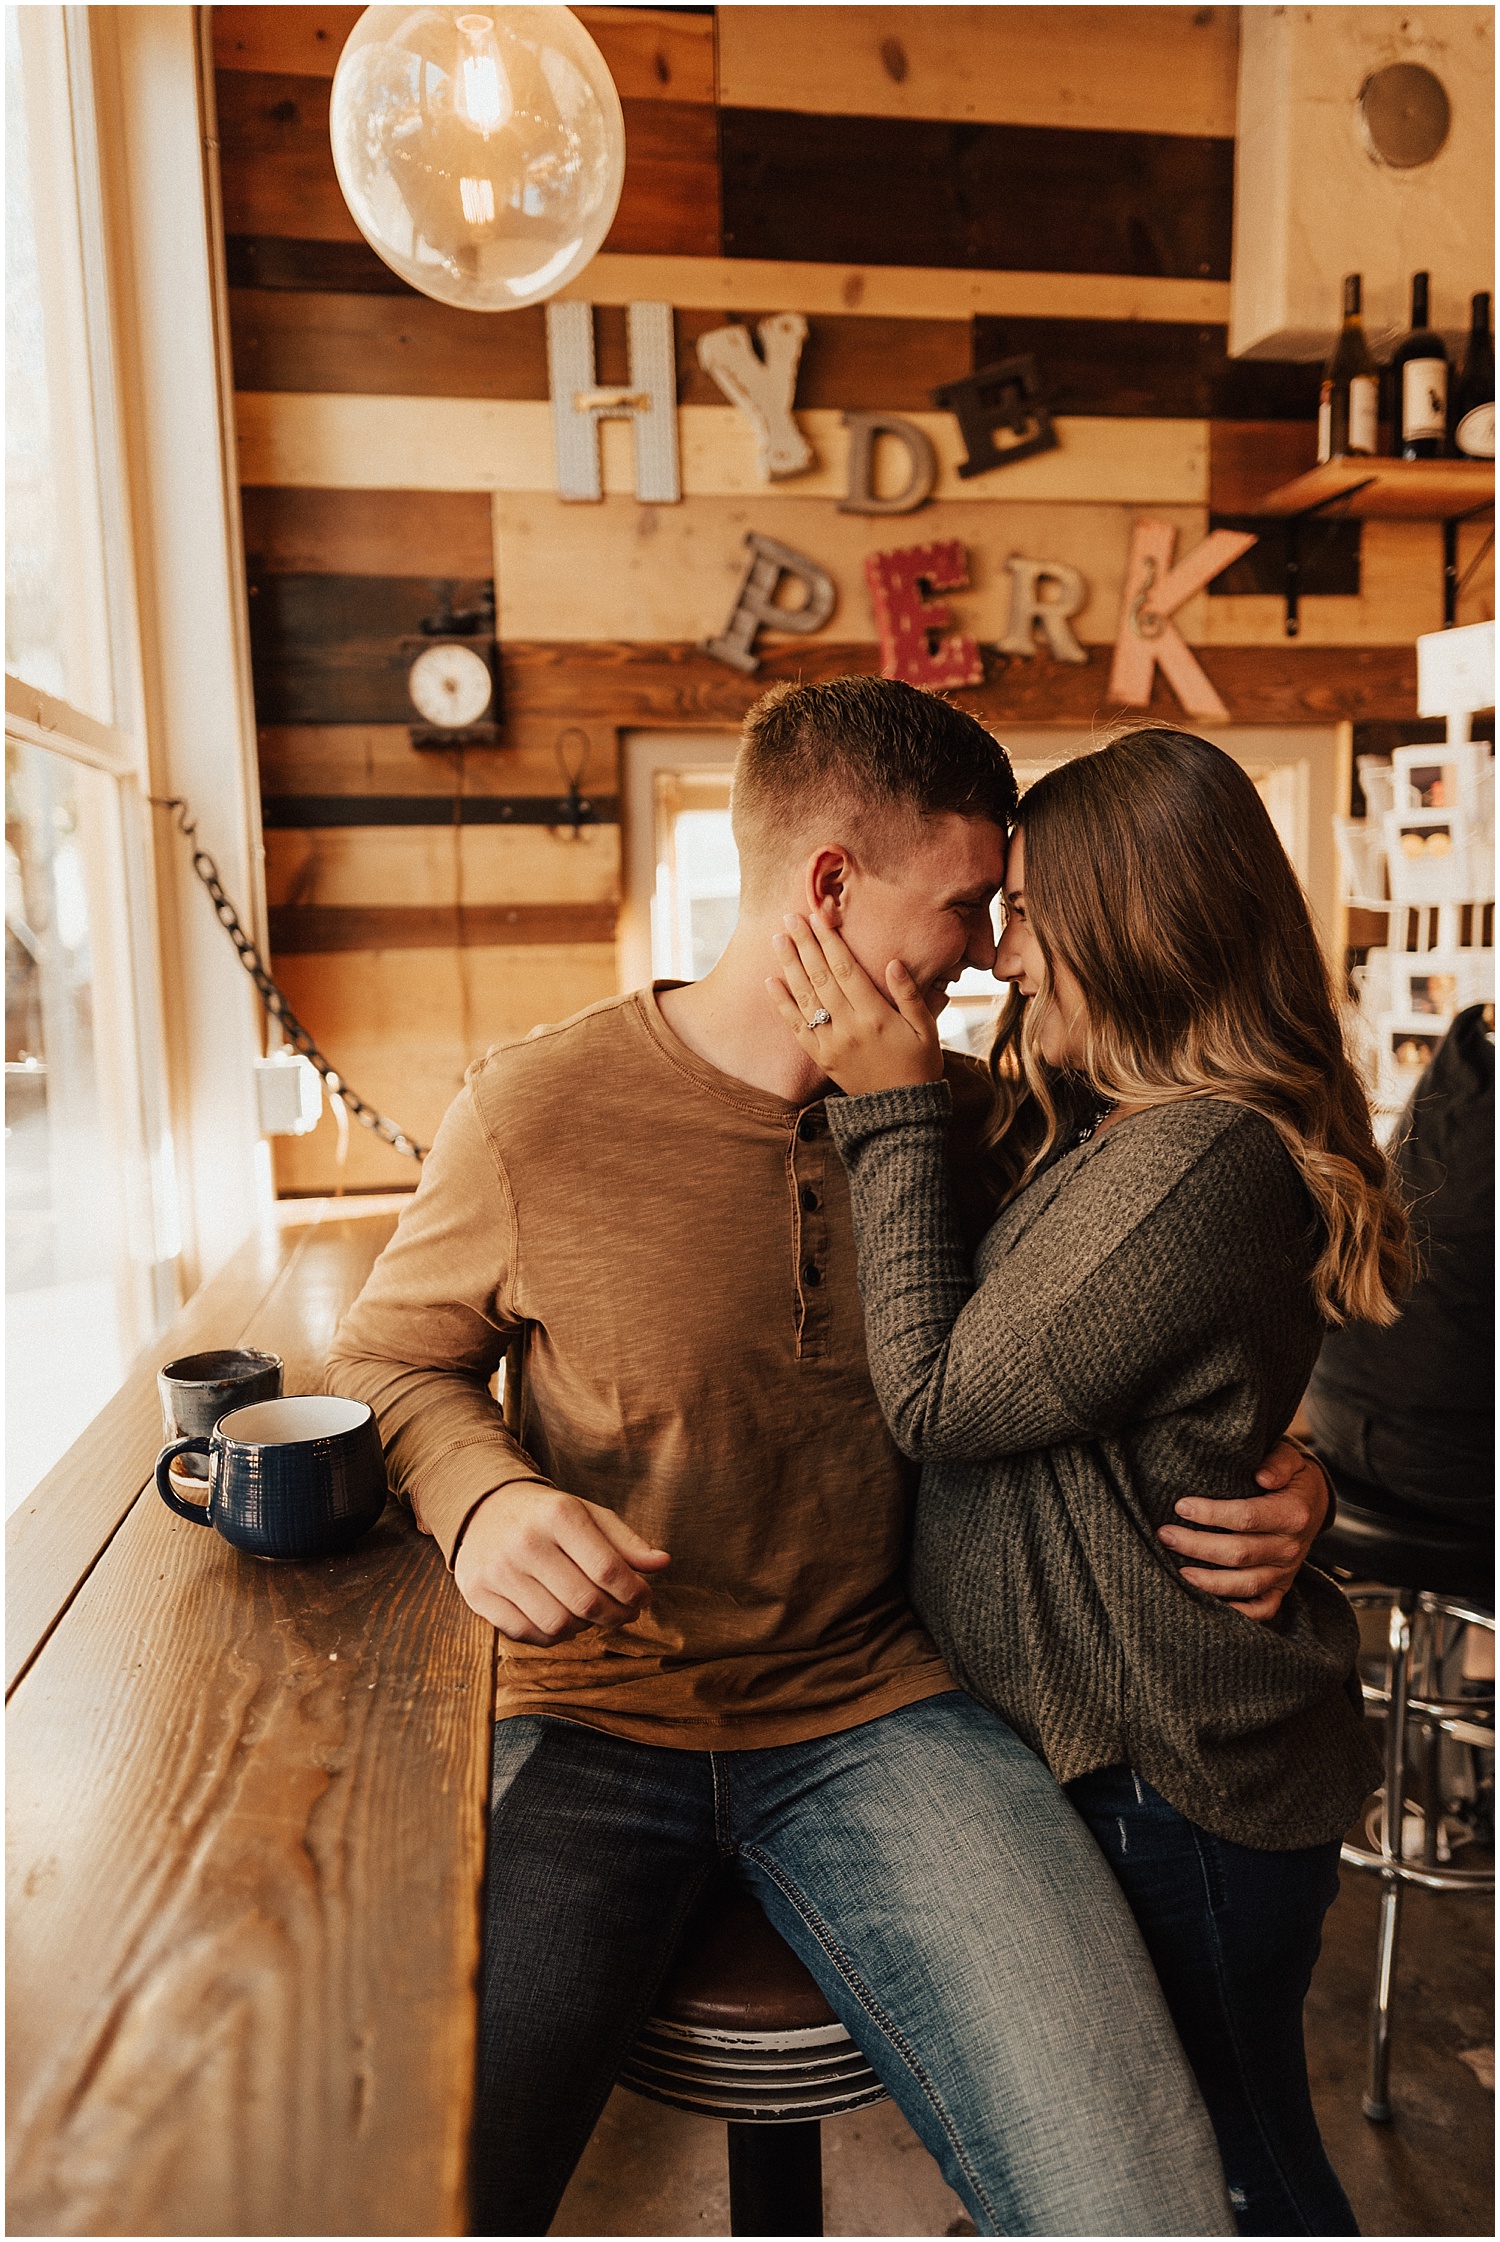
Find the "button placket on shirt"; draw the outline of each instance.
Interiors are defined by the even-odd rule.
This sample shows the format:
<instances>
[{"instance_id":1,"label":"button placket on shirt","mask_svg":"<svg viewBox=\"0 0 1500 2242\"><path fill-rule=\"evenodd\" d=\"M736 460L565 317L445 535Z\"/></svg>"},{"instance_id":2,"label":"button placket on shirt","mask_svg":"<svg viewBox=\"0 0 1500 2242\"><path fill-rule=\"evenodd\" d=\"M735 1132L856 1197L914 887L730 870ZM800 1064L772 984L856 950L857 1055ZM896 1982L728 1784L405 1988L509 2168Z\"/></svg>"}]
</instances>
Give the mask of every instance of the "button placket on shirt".
<instances>
[{"instance_id":1,"label":"button placket on shirt","mask_svg":"<svg viewBox=\"0 0 1500 2242\"><path fill-rule=\"evenodd\" d=\"M826 1354L830 1340L831 1306L828 1289L829 1243L826 1216L826 1170L830 1147L826 1120L821 1103L798 1115L788 1145L787 1174L792 1220L794 1287L793 1308L798 1359Z\"/></svg>"}]
</instances>

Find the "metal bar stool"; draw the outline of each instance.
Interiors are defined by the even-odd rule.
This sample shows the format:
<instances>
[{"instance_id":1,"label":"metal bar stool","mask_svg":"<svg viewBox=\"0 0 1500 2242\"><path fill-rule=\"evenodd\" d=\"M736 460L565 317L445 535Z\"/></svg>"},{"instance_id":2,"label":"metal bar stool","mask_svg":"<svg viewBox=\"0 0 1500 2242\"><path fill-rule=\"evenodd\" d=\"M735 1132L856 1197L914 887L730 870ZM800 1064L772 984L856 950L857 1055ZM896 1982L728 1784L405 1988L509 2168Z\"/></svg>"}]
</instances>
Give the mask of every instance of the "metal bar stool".
<instances>
[{"instance_id":1,"label":"metal bar stool","mask_svg":"<svg viewBox=\"0 0 1500 2242\"><path fill-rule=\"evenodd\" d=\"M690 1924L676 1958L618 2081L645 2098L726 2121L732 2235L821 2236L823 2230L820 2120L883 2101L887 2092L801 1962L777 1933L750 1892L725 1881L713 1887Z\"/></svg>"},{"instance_id":2,"label":"metal bar stool","mask_svg":"<svg viewBox=\"0 0 1500 2242\"><path fill-rule=\"evenodd\" d=\"M1384 1714L1384 1782L1366 1810L1364 1844L1348 1840L1340 1851L1344 1863L1379 1875L1382 1886L1363 2111L1374 2122L1390 2120L1389 2075L1393 1985L1403 1894L1411 1884L1436 1892L1495 1889L1494 1866L1469 1868L1440 1859L1442 1812L1439 1751L1445 1736L1478 1749L1494 1751L1494 1683L1486 1693L1455 1698L1443 1694L1442 1668L1465 1625L1494 1632L1492 1540L1476 1537L1459 1525L1400 1505L1382 1491L1332 1471L1338 1502L1335 1524L1314 1546L1311 1560L1348 1581L1378 1583L1345 1591L1354 1606L1389 1610L1384 1684L1361 1683L1366 1707ZM1420 1858L1407 1858L1407 1824L1415 1816L1420 1836ZM1417 1798L1408 1797L1407 1770L1418 1768Z\"/></svg>"}]
</instances>

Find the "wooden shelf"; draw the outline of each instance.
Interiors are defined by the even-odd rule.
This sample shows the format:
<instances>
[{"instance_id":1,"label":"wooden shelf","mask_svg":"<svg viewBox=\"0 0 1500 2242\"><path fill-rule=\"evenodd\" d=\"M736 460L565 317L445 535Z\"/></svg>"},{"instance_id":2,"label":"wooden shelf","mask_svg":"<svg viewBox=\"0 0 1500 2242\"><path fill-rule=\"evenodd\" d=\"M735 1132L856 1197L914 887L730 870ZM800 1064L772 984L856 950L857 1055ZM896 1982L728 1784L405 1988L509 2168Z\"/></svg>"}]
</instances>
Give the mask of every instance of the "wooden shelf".
<instances>
[{"instance_id":1,"label":"wooden shelf","mask_svg":"<svg viewBox=\"0 0 1500 2242\"><path fill-rule=\"evenodd\" d=\"M1494 464L1484 460L1450 459L1427 461L1348 457L1317 466L1267 494L1254 511L1267 517L1295 517L1337 506L1342 519L1454 520L1478 512L1495 500Z\"/></svg>"}]
</instances>

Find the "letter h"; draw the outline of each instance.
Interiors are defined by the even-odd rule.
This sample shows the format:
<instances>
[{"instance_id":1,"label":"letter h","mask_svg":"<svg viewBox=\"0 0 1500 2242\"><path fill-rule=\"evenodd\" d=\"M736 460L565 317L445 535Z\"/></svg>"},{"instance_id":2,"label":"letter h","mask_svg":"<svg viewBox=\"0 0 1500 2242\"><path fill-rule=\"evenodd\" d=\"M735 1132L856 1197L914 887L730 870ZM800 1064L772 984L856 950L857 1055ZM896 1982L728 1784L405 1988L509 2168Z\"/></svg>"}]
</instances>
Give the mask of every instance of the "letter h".
<instances>
[{"instance_id":1,"label":"letter h","mask_svg":"<svg viewBox=\"0 0 1500 2242\"><path fill-rule=\"evenodd\" d=\"M621 390L596 386L592 304L555 300L547 304L548 355L558 494L565 501L599 501L603 497L598 422L605 417L625 417L633 422L635 451L635 496L644 503L674 503L680 500L674 331L671 306L658 303L631 303L628 308L629 384Z\"/></svg>"}]
</instances>

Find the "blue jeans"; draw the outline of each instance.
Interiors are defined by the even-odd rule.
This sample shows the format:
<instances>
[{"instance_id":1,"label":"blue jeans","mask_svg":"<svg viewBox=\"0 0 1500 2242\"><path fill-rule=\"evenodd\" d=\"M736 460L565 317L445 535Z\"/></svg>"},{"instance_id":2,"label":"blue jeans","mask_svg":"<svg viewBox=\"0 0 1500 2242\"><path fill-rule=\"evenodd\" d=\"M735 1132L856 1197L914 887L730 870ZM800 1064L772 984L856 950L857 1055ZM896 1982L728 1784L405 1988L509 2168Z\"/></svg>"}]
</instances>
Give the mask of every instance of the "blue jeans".
<instances>
[{"instance_id":1,"label":"blue jeans","mask_svg":"<svg viewBox=\"0 0 1500 2242\"><path fill-rule=\"evenodd\" d=\"M1249 1849L1217 1837L1189 1822L1144 1780L1118 1766L1069 1783L1067 1793L1092 1830L1133 1909L1214 2126L1240 2230L1245 2236L1352 2235L1360 2230L1322 2145L1308 2085L1302 2023L1303 2004L1320 1947L1322 1920L1338 1889L1338 1841L1284 1853Z\"/></svg>"},{"instance_id":2,"label":"blue jeans","mask_svg":"<svg viewBox=\"0 0 1500 2242\"><path fill-rule=\"evenodd\" d=\"M718 1754L644 1746L546 1716L515 1716L496 1728L473 2180L473 2232L542 2235L669 1964L687 1915L709 1879L730 1865L805 1964L986 2235L1232 2235L1215 2143L1130 1912L1091 1838L1044 1767L995 1714L954 1692L808 1743Z\"/></svg>"}]
</instances>

